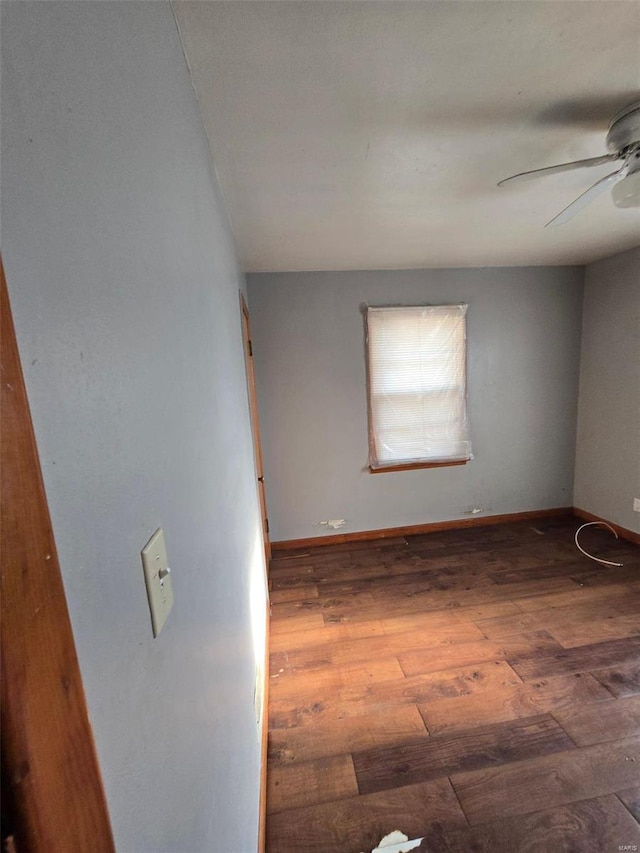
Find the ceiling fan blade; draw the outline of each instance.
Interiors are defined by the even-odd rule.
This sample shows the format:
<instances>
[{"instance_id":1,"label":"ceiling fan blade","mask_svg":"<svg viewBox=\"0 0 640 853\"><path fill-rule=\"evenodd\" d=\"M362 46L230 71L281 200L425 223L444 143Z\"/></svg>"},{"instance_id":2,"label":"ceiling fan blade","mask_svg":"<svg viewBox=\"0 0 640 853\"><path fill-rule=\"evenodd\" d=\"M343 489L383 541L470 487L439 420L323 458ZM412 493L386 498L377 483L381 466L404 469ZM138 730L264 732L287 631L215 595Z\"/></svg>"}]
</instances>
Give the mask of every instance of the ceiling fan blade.
<instances>
[{"instance_id":1,"label":"ceiling fan blade","mask_svg":"<svg viewBox=\"0 0 640 853\"><path fill-rule=\"evenodd\" d=\"M627 171L625 167L599 180L577 198L556 216L545 225L545 227L554 227L565 223L570 220L578 213L586 207L599 195L606 189L625 177Z\"/></svg>"},{"instance_id":2,"label":"ceiling fan blade","mask_svg":"<svg viewBox=\"0 0 640 853\"><path fill-rule=\"evenodd\" d=\"M508 183L523 182L542 176L573 170L579 168L597 166L602 164L620 159L618 152L597 157L580 160L525 172L514 175L500 181L497 185L502 186Z\"/></svg>"}]
</instances>

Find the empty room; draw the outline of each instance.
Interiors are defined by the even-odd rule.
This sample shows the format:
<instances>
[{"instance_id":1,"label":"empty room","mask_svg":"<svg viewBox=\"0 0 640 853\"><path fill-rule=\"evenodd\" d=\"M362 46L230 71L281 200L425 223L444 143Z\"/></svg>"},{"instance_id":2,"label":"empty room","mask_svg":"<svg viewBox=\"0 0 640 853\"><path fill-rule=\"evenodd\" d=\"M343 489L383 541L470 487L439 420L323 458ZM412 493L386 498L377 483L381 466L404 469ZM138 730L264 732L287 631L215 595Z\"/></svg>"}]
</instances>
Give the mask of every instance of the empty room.
<instances>
[{"instance_id":1,"label":"empty room","mask_svg":"<svg viewBox=\"0 0 640 853\"><path fill-rule=\"evenodd\" d=\"M83 2L2 0L2 760L4 849L53 853L409 853L633 851L640 845L640 3L630 0L387 0L275 0Z\"/></svg>"}]
</instances>

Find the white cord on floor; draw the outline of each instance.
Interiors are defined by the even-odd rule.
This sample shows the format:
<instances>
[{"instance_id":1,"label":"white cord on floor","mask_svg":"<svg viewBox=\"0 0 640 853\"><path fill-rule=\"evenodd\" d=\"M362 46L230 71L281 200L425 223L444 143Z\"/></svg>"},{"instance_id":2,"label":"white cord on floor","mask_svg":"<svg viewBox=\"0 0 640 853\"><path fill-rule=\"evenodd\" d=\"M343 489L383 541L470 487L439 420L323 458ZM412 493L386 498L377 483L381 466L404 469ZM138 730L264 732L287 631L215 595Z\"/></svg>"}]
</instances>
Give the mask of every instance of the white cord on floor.
<instances>
[{"instance_id":1,"label":"white cord on floor","mask_svg":"<svg viewBox=\"0 0 640 853\"><path fill-rule=\"evenodd\" d=\"M599 525L607 527L612 532L617 539L618 535L612 526L603 521L587 522L580 527L579 527L575 534L575 543L580 552L582 553L590 559L602 564L614 567L623 567L622 563L605 560L590 554L583 549L579 543L578 539L578 535L583 528L594 525Z\"/></svg>"}]
</instances>

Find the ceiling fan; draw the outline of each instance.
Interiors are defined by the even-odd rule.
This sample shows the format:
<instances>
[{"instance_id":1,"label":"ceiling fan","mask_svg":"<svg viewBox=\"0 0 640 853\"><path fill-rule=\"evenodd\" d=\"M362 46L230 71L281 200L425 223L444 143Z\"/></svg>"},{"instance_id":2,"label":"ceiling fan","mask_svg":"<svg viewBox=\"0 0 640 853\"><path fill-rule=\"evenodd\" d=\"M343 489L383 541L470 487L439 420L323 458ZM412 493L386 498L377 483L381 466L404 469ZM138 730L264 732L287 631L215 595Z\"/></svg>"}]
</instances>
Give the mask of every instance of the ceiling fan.
<instances>
[{"instance_id":1,"label":"ceiling fan","mask_svg":"<svg viewBox=\"0 0 640 853\"><path fill-rule=\"evenodd\" d=\"M556 216L547 223L545 227L561 225L567 222L588 205L607 188L611 187L614 204L621 208L640 207L640 101L636 101L618 112L610 123L606 139L606 146L610 153L601 156L557 165L516 174L499 182L498 186L585 167L598 166L607 162L622 161L620 168L596 182Z\"/></svg>"}]
</instances>

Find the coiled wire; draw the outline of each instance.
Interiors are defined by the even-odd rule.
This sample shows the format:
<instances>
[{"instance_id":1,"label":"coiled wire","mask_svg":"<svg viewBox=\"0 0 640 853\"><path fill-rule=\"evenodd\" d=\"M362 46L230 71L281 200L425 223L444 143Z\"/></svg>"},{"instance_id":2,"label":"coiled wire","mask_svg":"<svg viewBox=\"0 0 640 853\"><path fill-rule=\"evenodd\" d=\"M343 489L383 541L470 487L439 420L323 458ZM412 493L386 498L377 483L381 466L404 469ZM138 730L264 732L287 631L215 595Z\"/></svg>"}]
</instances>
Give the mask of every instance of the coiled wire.
<instances>
[{"instance_id":1,"label":"coiled wire","mask_svg":"<svg viewBox=\"0 0 640 853\"><path fill-rule=\"evenodd\" d=\"M590 554L582 548L578 540L579 533L586 527L596 525L607 527L614 535L617 539L618 535L612 526L603 521L595 521L593 522L588 522L580 526L577 530L574 537L576 546L580 552L590 559L604 565L615 567L623 567L622 563L605 560Z\"/></svg>"}]
</instances>

